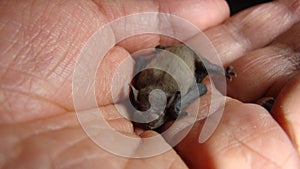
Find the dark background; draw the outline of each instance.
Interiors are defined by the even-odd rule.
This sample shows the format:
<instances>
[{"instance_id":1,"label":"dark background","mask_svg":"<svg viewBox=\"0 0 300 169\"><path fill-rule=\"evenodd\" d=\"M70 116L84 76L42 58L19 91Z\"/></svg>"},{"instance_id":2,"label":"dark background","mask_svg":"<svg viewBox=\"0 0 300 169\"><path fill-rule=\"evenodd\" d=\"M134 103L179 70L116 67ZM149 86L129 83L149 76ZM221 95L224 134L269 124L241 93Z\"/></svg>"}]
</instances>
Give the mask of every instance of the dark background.
<instances>
[{"instance_id":1,"label":"dark background","mask_svg":"<svg viewBox=\"0 0 300 169\"><path fill-rule=\"evenodd\" d=\"M231 15L232 15L242 10L255 5L258 4L259 4L272 1L273 0L226 0L228 3L230 7Z\"/></svg>"}]
</instances>

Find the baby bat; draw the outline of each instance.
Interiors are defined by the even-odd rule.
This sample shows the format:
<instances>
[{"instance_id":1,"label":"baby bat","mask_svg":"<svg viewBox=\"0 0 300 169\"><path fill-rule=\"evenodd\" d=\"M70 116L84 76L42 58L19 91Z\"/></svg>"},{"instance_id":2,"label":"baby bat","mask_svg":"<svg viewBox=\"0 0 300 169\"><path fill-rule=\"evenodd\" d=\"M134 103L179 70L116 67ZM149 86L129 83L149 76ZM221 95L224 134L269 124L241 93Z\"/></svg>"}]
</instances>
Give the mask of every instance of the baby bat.
<instances>
[{"instance_id":1,"label":"baby bat","mask_svg":"<svg viewBox=\"0 0 300 169\"><path fill-rule=\"evenodd\" d=\"M181 111L197 98L203 95L207 92L207 88L202 82L204 78L208 75L208 72L220 75L225 75L230 80L237 74L232 71L233 67L229 65L225 71L223 67L211 63L206 59L202 57L199 59L196 53L186 45L178 44L179 45L167 46L166 47L160 46L156 46L156 56L148 63L146 67L133 78L130 85L130 89L129 98L131 103L136 110L130 113L131 120L135 126L148 130L156 130L163 126L168 121L175 120L187 114L188 113ZM137 66L139 66L139 60L146 61L140 58L137 61ZM181 81L180 86L178 85L178 81Z\"/></svg>"}]
</instances>

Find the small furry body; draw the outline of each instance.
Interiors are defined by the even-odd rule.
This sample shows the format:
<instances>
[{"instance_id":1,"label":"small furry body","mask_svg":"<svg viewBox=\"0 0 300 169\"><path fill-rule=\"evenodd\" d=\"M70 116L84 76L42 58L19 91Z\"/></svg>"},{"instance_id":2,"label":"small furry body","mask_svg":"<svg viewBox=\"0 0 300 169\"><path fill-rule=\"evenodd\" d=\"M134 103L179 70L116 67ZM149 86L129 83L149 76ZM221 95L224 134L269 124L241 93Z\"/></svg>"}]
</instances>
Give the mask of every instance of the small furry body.
<instances>
[{"instance_id":1,"label":"small furry body","mask_svg":"<svg viewBox=\"0 0 300 169\"><path fill-rule=\"evenodd\" d=\"M157 129L163 126L167 121L174 120L188 114L182 111L184 108L197 98L207 92L206 86L201 82L208 74L207 68L214 74L224 75L231 80L232 76L237 76L232 70L232 66L230 66L225 70L219 66L211 63L204 58L199 59L194 51L182 44L164 47L160 46L156 46L156 56L149 62L145 68L134 77L131 83L129 97L132 104L136 110L131 113L131 119L135 125L144 129ZM136 65L140 64L138 60ZM140 62L146 62L144 60Z\"/></svg>"}]
</instances>

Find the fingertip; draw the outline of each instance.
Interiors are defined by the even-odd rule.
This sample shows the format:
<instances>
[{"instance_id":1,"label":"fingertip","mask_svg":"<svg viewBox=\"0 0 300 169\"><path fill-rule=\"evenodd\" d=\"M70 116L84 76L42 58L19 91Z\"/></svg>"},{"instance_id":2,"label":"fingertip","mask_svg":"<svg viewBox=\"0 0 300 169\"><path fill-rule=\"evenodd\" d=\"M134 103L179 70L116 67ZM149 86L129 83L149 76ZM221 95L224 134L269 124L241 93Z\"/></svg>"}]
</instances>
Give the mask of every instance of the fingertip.
<instances>
[{"instance_id":1,"label":"fingertip","mask_svg":"<svg viewBox=\"0 0 300 169\"><path fill-rule=\"evenodd\" d=\"M223 21L229 17L230 13L229 7L226 1L222 0L217 0L205 1L199 0L179 1L167 0L158 1L160 2L160 11L163 12L168 12L170 13L186 19L192 23L202 30L206 29L210 27L218 24L223 22Z\"/></svg>"}]
</instances>

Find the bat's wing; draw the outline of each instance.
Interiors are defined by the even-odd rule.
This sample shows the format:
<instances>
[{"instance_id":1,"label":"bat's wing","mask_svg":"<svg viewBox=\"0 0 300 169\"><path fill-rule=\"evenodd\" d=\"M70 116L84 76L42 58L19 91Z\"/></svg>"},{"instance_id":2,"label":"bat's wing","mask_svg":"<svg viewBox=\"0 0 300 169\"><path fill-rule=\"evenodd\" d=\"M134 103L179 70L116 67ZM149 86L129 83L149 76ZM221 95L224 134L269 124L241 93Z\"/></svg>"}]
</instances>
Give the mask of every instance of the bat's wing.
<instances>
[{"instance_id":1,"label":"bat's wing","mask_svg":"<svg viewBox=\"0 0 300 169\"><path fill-rule=\"evenodd\" d=\"M213 74L225 76L227 77L227 71L222 67L218 65L212 63L202 56L200 55L196 55L195 58L195 65L196 69L195 71L195 75L197 82L197 83L201 83L205 77L209 74ZM232 70L231 68L230 71Z\"/></svg>"}]
</instances>

